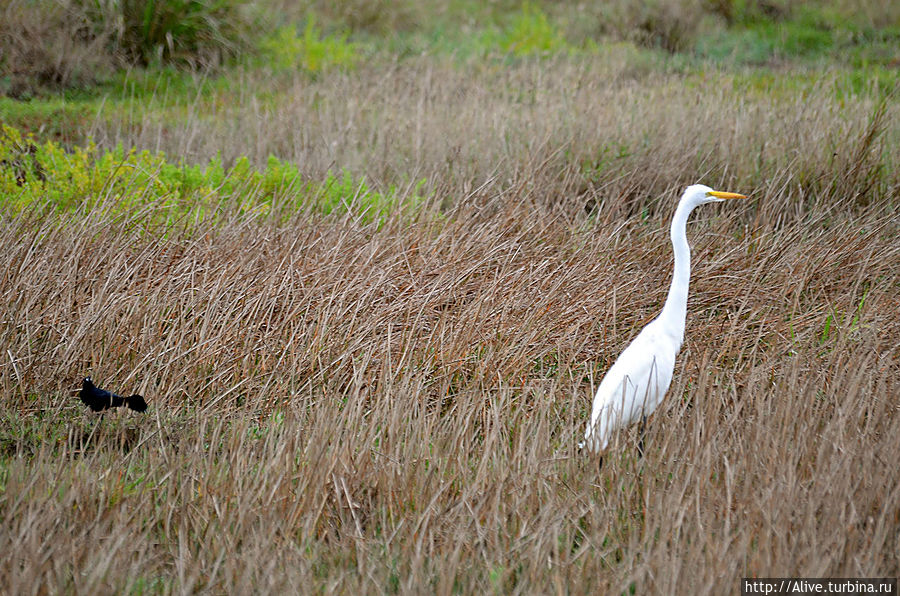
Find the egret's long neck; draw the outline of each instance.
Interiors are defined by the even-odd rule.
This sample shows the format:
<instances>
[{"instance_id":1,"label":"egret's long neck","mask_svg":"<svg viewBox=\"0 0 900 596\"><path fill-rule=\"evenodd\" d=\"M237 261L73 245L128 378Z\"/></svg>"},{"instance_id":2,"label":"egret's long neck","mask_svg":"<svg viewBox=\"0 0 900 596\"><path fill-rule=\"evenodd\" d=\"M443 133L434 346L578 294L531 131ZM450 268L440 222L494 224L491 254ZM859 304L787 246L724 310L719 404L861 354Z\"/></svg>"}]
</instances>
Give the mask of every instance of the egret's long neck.
<instances>
[{"instance_id":1,"label":"egret's long neck","mask_svg":"<svg viewBox=\"0 0 900 596\"><path fill-rule=\"evenodd\" d=\"M670 332L678 334L679 343L683 340L690 275L690 249L686 236L686 224L694 205L686 203L680 203L675 213L671 228L671 239L674 251L674 272L668 296L659 318L668 324L664 325Z\"/></svg>"}]
</instances>

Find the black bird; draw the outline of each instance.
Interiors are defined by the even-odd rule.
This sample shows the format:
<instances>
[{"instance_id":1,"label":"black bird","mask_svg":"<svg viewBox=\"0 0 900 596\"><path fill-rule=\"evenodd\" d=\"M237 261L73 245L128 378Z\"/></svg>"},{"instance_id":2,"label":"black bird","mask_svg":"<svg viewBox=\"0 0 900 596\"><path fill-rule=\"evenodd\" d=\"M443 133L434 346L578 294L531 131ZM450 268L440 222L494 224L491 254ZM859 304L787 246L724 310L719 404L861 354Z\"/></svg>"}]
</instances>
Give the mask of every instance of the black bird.
<instances>
[{"instance_id":1,"label":"black bird","mask_svg":"<svg viewBox=\"0 0 900 596\"><path fill-rule=\"evenodd\" d=\"M79 394L81 401L93 411L98 412L111 408L119 407L125 405L129 408L138 412L144 412L147 408L147 404L142 396L136 394L127 397L123 397L95 386L90 377L83 378L82 387Z\"/></svg>"}]
</instances>

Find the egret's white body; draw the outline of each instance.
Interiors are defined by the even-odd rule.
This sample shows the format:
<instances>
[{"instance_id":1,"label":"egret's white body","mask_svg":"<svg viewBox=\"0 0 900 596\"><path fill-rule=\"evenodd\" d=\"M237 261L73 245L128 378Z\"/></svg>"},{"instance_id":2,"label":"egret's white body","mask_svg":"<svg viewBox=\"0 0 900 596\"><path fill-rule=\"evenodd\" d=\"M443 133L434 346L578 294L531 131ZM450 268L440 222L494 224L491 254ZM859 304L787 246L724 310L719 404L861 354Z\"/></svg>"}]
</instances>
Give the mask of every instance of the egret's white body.
<instances>
[{"instance_id":1,"label":"egret's white body","mask_svg":"<svg viewBox=\"0 0 900 596\"><path fill-rule=\"evenodd\" d=\"M646 326L621 354L602 380L594 399L591 417L581 446L596 452L605 450L613 432L650 415L658 406L669 387L673 376L676 355L683 343L690 272L690 250L686 236L686 223L692 210L701 204L745 197L739 194L719 192L703 185L692 185L685 190L676 209L671 228L671 239L674 251L674 273L669 293L660 315Z\"/></svg>"}]
</instances>

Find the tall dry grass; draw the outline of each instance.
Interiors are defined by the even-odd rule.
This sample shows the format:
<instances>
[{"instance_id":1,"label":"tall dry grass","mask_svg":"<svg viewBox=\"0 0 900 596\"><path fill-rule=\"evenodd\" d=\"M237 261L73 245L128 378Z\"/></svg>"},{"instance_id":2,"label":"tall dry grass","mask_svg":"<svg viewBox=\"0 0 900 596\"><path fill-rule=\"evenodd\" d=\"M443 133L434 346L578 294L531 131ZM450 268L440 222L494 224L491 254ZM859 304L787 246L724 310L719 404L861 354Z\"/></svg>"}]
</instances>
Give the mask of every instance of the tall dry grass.
<instances>
[{"instance_id":1,"label":"tall dry grass","mask_svg":"<svg viewBox=\"0 0 900 596\"><path fill-rule=\"evenodd\" d=\"M105 137L198 157L219 149L263 158L270 151L297 161L312 175L346 164L384 183L400 173L427 177L444 212L377 225L300 213L286 222L230 215L213 229L189 231L153 225L155 204L124 212L111 208L112 196L89 213L3 215L0 225L0 392L0 551L0 582L10 593L73 592L554 592L719 593L736 591L740 576L897 576L900 572L900 419L898 415L900 246L896 210L896 117L858 96L840 106L828 92L776 99L677 84L678 78L620 73L606 80L608 65L539 67L526 63L507 72L462 75L416 63L375 75L339 75L309 88L291 80L282 108L266 107L247 94L230 113L161 124L142 119ZM687 332L672 388L650 424L645 458L636 458L634 431L619 433L602 467L573 449L588 417L592 392L611 360L663 304L672 265L667 229L679 185L699 179L753 195L749 203L704 208L690 224L694 263ZM88 415L74 395L84 374L113 389L148 397L149 415ZM630 147L643 137L646 149L619 158L616 178L583 176L581 163L620 141Z\"/></svg>"},{"instance_id":2,"label":"tall dry grass","mask_svg":"<svg viewBox=\"0 0 900 596\"><path fill-rule=\"evenodd\" d=\"M607 363L663 302L671 256L662 228L633 221L573 229L537 204L507 200L491 209L462 205L449 222L375 227L300 218L283 227L236 219L207 234L192 237L134 231L141 216L114 221L97 215L3 222L3 318L4 470L0 576L10 591L271 591L316 589L403 592L609 590L720 593L745 575L897 576L900 529L898 378L897 222L893 214L877 213L782 229L754 222L752 204L732 213L711 209L690 226L696 250L687 339L670 394L651 424L646 457L635 459L632 435L623 432L602 471L572 448L588 416L591 393ZM111 386L148 395L152 409L147 417L109 415L103 421L82 411L73 391L86 372ZM760 192L757 204L785 198Z\"/></svg>"},{"instance_id":3,"label":"tall dry grass","mask_svg":"<svg viewBox=\"0 0 900 596\"><path fill-rule=\"evenodd\" d=\"M615 219L624 203L637 209L702 178L713 186L752 188L767 185L773 193L785 187L831 203L864 201L895 195L900 187L900 131L897 98L881 104L876 93L852 94L845 74L812 71L770 81L745 73L679 74L626 47L612 46L593 56L536 61L464 63L432 56L386 64L374 62L359 70L310 80L309 76L247 74L231 88L199 93L192 104L147 110L143 98L127 113L98 118L90 132L102 146L124 145L156 149L197 162L221 155L227 164L243 154L263 165L270 154L291 160L307 175L321 180L327 171L347 169L381 187L426 178L431 189L451 203L477 190L496 195L519 184L542 194L541 201L578 209L590 202ZM163 107L172 101L163 86L149 106ZM770 218L785 218L780 202L765 215ZM861 179L846 185L845 174L855 167ZM267 90L264 100L255 91Z\"/></svg>"}]
</instances>

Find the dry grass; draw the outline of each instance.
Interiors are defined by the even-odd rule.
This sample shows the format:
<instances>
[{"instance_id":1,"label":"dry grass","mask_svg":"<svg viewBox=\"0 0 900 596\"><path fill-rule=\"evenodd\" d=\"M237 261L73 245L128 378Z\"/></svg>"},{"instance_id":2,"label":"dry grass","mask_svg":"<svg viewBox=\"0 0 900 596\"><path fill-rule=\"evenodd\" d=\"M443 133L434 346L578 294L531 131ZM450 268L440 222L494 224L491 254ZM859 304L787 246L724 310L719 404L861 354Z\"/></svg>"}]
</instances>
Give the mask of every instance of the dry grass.
<instances>
[{"instance_id":1,"label":"dry grass","mask_svg":"<svg viewBox=\"0 0 900 596\"><path fill-rule=\"evenodd\" d=\"M381 226L298 215L285 224L233 217L203 234L147 227L154 205L112 218L101 204L93 213L1 219L2 455L0 466L0 583L11 592L434 592L733 593L741 576L897 576L900 572L900 425L896 397L900 392L900 249L896 203L896 108L852 97L840 105L829 91L770 99L637 71L611 60L602 64L520 65L504 72L465 73L417 62L376 73L288 83L276 107L244 96L225 114L189 115L181 125L142 119L104 137L187 155L278 153L317 175L336 164L365 172L377 183L425 175L447 212ZM645 458L635 458L633 432L620 433L603 467L573 450L587 420L592 392L609 362L664 301L672 263L666 228L678 186L699 179L753 195L753 202L703 209L688 228L695 250L687 333L672 389L650 426ZM83 412L73 392L84 373L110 388L147 395L151 414L93 416ZM619 143L635 150L593 176L582 164Z\"/></svg>"},{"instance_id":2,"label":"dry grass","mask_svg":"<svg viewBox=\"0 0 900 596\"><path fill-rule=\"evenodd\" d=\"M519 184L539 201L580 210L587 202L600 204L606 217L619 218L621 207L654 206L663 192L674 191L701 179L716 187L753 188L764 185L773 193L790 189L792 200L803 194L802 211L809 200L847 204L894 195L900 185L900 114L896 100L882 105L870 95L848 95L840 73L804 73L758 88L753 77L711 71L702 75L664 74L653 60L626 47L612 46L596 56L503 64L495 62L464 64L428 56L395 64L374 63L359 71L333 74L315 82L304 76L270 79L259 72L245 75L230 88L201 93L193 104L157 110L136 104L126 117L98 118L91 132L102 146L134 145L200 161L222 154L227 164L243 154L262 165L270 154L289 159L311 177L322 178L328 170L348 169L383 187L425 177L436 194L451 203L476 191L499 195ZM763 205L767 219L797 216L796 203ZM848 187L845 174L854 167L861 178ZM160 105L165 105L166 89L159 89ZM248 90L267 90L265 99Z\"/></svg>"},{"instance_id":3,"label":"dry grass","mask_svg":"<svg viewBox=\"0 0 900 596\"><path fill-rule=\"evenodd\" d=\"M76 3L64 0L36 3L23 0L3 0L0 4L0 95L26 99L46 88L80 87L94 83L111 72L116 61L106 53L104 46L106 40L103 35L91 36L85 33L91 26L83 8Z\"/></svg>"}]
</instances>

